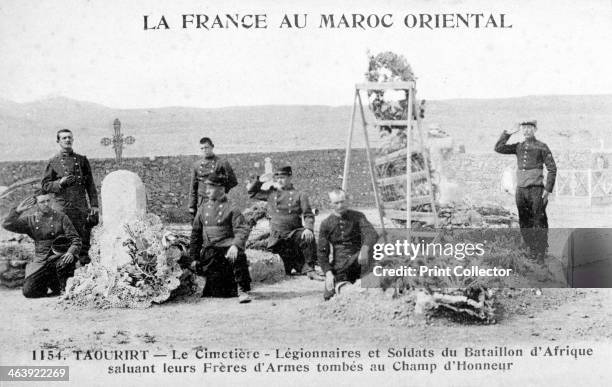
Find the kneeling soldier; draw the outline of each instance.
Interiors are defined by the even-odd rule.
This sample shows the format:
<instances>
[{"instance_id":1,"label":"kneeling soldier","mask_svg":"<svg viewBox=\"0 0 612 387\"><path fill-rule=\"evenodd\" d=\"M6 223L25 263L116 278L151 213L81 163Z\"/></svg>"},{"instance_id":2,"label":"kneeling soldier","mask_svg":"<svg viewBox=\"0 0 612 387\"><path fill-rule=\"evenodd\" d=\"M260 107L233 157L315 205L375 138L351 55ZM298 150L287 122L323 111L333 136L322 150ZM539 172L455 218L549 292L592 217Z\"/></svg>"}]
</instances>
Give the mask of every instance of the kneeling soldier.
<instances>
[{"instance_id":1,"label":"kneeling soldier","mask_svg":"<svg viewBox=\"0 0 612 387\"><path fill-rule=\"evenodd\" d=\"M225 194L226 178L222 175L212 174L205 179L207 200L198 210L193 223L190 246L190 256L195 266L196 272L206 278L206 283L202 297L232 297L238 295L240 303L246 303L251 301L249 294L251 281L248 269L248 262L244 251L246 241L250 232L250 228L239 209L230 204Z\"/></svg>"},{"instance_id":2,"label":"kneeling soldier","mask_svg":"<svg viewBox=\"0 0 612 387\"><path fill-rule=\"evenodd\" d=\"M325 275L325 284L324 299L327 300L335 294L336 285L340 286L344 283L354 283L361 275L362 266L367 265L372 249L378 238L378 234L363 213L348 208L348 199L344 191L338 189L330 192L329 195L333 212L327 218L322 221L319 232L318 248L318 261ZM330 264L330 245L333 250L333 256Z\"/></svg>"},{"instance_id":3,"label":"kneeling soldier","mask_svg":"<svg viewBox=\"0 0 612 387\"><path fill-rule=\"evenodd\" d=\"M316 244L314 233L315 216L309 203L308 196L303 192L296 190L292 183L292 170L290 166L285 166L274 172L274 185L267 190L262 189L262 183L258 179L247 186L249 197L267 201L270 218L270 235L267 246L271 252L279 255L283 262L286 274L291 275L293 269L298 274L305 274L311 279L319 279L314 269L316 262Z\"/></svg>"},{"instance_id":4,"label":"kneeling soldier","mask_svg":"<svg viewBox=\"0 0 612 387\"><path fill-rule=\"evenodd\" d=\"M25 297L30 298L46 297L50 288L52 295L59 295L65 288L67 279L74 274L75 265L81 245L80 237L67 215L52 209L50 205L50 197L46 194L39 193L34 197L30 197L21 202L16 208L12 209L3 223L3 227L9 231L29 235L35 242L35 255L33 260L26 265L25 280L22 290ZM35 212L24 216L19 216L34 205L38 205Z\"/></svg>"}]
</instances>

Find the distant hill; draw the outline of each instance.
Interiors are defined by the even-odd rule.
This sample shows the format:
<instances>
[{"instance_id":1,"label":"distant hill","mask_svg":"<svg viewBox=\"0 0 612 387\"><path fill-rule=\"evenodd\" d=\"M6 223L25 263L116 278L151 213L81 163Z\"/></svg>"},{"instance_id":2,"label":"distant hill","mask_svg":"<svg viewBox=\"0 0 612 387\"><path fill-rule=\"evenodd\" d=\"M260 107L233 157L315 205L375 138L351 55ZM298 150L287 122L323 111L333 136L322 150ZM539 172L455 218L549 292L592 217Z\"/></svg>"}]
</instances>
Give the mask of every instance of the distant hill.
<instances>
[{"instance_id":1,"label":"distant hill","mask_svg":"<svg viewBox=\"0 0 612 387\"><path fill-rule=\"evenodd\" d=\"M112 150L99 144L101 139L112 135L112 123L115 118L122 120L122 133L136 137L136 143L125 148L123 157L189 154L198 153L197 142L201 136L209 136L215 141L218 153L258 152L309 149L344 148L351 110L351 106L295 106L291 105L208 108L172 107L149 109L116 109L97 104L60 97L53 97L27 103L0 100L0 129L3 134L0 144L0 160L27 160L46 159L56 152L55 131L63 126L72 129L76 138L75 149L93 158L113 157ZM425 128L435 123L466 146L467 152L487 152L491 150L500 132L521 120L537 118L540 128L539 137L548 143L555 152L598 147L601 139L606 139L606 146L612 148L612 141L608 140L612 127L612 95L588 95L584 96L532 96L502 99L464 99L427 101ZM364 146L360 125L354 139L354 146ZM377 134L371 131L371 141L376 144Z\"/></svg>"}]
</instances>

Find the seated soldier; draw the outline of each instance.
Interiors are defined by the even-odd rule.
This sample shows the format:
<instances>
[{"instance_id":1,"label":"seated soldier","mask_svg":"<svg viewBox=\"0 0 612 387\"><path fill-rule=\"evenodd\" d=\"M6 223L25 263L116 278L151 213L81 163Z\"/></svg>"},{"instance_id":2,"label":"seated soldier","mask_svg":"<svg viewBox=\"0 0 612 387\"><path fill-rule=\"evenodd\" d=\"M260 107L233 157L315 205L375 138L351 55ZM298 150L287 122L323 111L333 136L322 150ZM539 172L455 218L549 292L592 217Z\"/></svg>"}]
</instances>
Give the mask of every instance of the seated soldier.
<instances>
[{"instance_id":1,"label":"seated soldier","mask_svg":"<svg viewBox=\"0 0 612 387\"><path fill-rule=\"evenodd\" d=\"M353 283L360 278L362 266L367 265L372 249L378 238L378 234L363 213L349 209L349 202L346 194L343 190L337 189L329 192L329 195L333 212L322 222L319 230L318 251L318 261L325 275L325 284L324 299L329 300L344 283ZM330 263L330 245L333 250L333 255Z\"/></svg>"},{"instance_id":2,"label":"seated soldier","mask_svg":"<svg viewBox=\"0 0 612 387\"><path fill-rule=\"evenodd\" d=\"M313 230L314 226L315 216L309 203L308 196L303 192L296 190L292 183L292 170L290 166L286 166L275 171L274 175L275 183L267 190L262 189L262 183L258 179L247 186L249 197L261 200L266 200L268 204L268 210L270 217L270 235L267 246L270 251L280 256L283 262L285 273L290 276L295 269L296 274L308 275L310 279L320 279L314 270L316 262L316 243Z\"/></svg>"},{"instance_id":3,"label":"seated soldier","mask_svg":"<svg viewBox=\"0 0 612 387\"><path fill-rule=\"evenodd\" d=\"M33 261L28 263L26 267L25 280L22 290L25 297L34 298L47 296L50 288L52 295L59 295L65 288L67 279L74 274L75 265L81 244L81 240L74 226L66 215L51 208L49 195L39 191L34 197L25 198L17 207L12 209L3 223L3 227L9 231L26 234L34 240L35 246L35 255ZM35 212L21 216L20 215L34 205L38 206Z\"/></svg>"},{"instance_id":4,"label":"seated soldier","mask_svg":"<svg viewBox=\"0 0 612 387\"><path fill-rule=\"evenodd\" d=\"M249 293L251 280L249 275L247 259L244 249L250 230L240 210L231 204L225 195L226 177L212 173L204 181L208 201L198 208L193 224L190 245L190 255L195 271L206 278L206 282L202 297L233 297L238 296L240 303L247 303L251 301Z\"/></svg>"}]
</instances>

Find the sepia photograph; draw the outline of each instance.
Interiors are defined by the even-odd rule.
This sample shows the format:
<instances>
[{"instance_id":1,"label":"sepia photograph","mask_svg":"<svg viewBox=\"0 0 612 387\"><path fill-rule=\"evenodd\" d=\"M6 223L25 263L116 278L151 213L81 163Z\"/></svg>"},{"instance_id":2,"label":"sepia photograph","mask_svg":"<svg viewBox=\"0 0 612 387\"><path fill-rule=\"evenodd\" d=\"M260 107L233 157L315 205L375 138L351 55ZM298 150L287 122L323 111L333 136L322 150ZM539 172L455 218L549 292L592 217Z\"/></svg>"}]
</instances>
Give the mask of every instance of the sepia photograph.
<instances>
[{"instance_id":1,"label":"sepia photograph","mask_svg":"<svg viewBox=\"0 0 612 387\"><path fill-rule=\"evenodd\" d=\"M0 385L150 386L175 385L315 385L555 386L611 384L612 322L612 13L611 0L555 1L413 0L301 1L89 0L0 0L0 338Z\"/></svg>"}]
</instances>

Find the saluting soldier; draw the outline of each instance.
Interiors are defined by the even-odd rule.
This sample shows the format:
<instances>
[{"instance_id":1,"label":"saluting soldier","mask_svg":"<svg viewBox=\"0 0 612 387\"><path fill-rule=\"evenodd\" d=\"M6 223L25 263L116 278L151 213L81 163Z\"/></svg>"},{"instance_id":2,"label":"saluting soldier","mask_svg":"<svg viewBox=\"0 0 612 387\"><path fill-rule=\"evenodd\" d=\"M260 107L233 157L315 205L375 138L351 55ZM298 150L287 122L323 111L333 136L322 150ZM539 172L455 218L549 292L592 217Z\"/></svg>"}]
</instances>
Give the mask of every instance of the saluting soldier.
<instances>
[{"instance_id":1,"label":"saluting soldier","mask_svg":"<svg viewBox=\"0 0 612 387\"><path fill-rule=\"evenodd\" d=\"M91 262L88 254L90 246L90 238L91 228L98 222L91 219L97 219L98 213L98 196L89 161L86 156L78 154L73 151L73 133L68 129L60 129L57 133L57 142L60 148L60 152L50 159L45 169L41 184L44 192L54 194L57 203L72 222L82 241L82 246L79 258L82 265Z\"/></svg>"},{"instance_id":2,"label":"saluting soldier","mask_svg":"<svg viewBox=\"0 0 612 387\"><path fill-rule=\"evenodd\" d=\"M200 148L202 152L202 159L193 164L190 191L190 198L189 211L192 216L195 216L199 207L207 201L205 179L212 173L225 176L227 181L224 184L225 194L238 184L236 177L233 170L228 161L220 158L214 154L214 145L211 139L207 137L200 138Z\"/></svg>"},{"instance_id":3,"label":"saluting soldier","mask_svg":"<svg viewBox=\"0 0 612 387\"><path fill-rule=\"evenodd\" d=\"M225 189L227 182L224 176L211 173L203 183L205 187L208 201L199 207L193 223L190 246L190 256L195 267L195 272L207 278L202 297L232 297L237 295L240 303L246 303L251 301L249 293L251 280L249 275L247 258L245 252L245 245L250 232L250 228L240 210L229 202L225 193Z\"/></svg>"},{"instance_id":4,"label":"saluting soldier","mask_svg":"<svg viewBox=\"0 0 612 387\"><path fill-rule=\"evenodd\" d=\"M519 216L519 222L523 239L530 250L533 258L543 261L548 246L547 237L548 219L545 211L548 201L548 196L552 191L555 183L557 168L552 154L548 146L534 137L537 129L537 121L520 122L517 129L512 132L505 130L495 145L495 151L502 154L515 154L517 158L517 185L515 198ZM523 132L524 141L519 143L507 144L510 136L520 130ZM543 171L544 165L547 170L546 182L544 182Z\"/></svg>"},{"instance_id":5,"label":"saluting soldier","mask_svg":"<svg viewBox=\"0 0 612 387\"><path fill-rule=\"evenodd\" d=\"M51 208L49 195L43 194L41 190L33 197L26 198L17 207L12 209L2 225L5 229L12 232L26 234L35 241L35 257L26 265L25 280L22 290L25 297L29 298L46 297L50 288L52 295L59 295L65 288L66 280L74 274L75 263L81 246L81 240L77 232L69 219L66 215ZM36 204L36 211L22 216L23 213Z\"/></svg>"},{"instance_id":6,"label":"saluting soldier","mask_svg":"<svg viewBox=\"0 0 612 387\"><path fill-rule=\"evenodd\" d=\"M339 188L328 193L332 209L332 214L322 221L319 231L318 248L318 261L325 275L325 284L324 299L328 301L336 292L336 288L348 283L353 283L360 278L362 267L366 267L372 252L372 247L378 239L378 234L364 214L349 208L349 201L345 192ZM333 253L330 263L330 246Z\"/></svg>"},{"instance_id":7,"label":"saluting soldier","mask_svg":"<svg viewBox=\"0 0 612 387\"><path fill-rule=\"evenodd\" d=\"M250 197L260 200L267 200L268 212L271 218L270 223L270 234L267 247L270 251L279 255L283 262L286 274L291 276L293 269L298 274L304 274L313 279L321 280L314 270L316 262L316 244L314 234L315 216L310 205L308 197L304 192L296 190L292 183L292 169L289 165L274 171L274 182L267 191L262 189L263 183L258 179L248 184L247 189Z\"/></svg>"}]
</instances>

